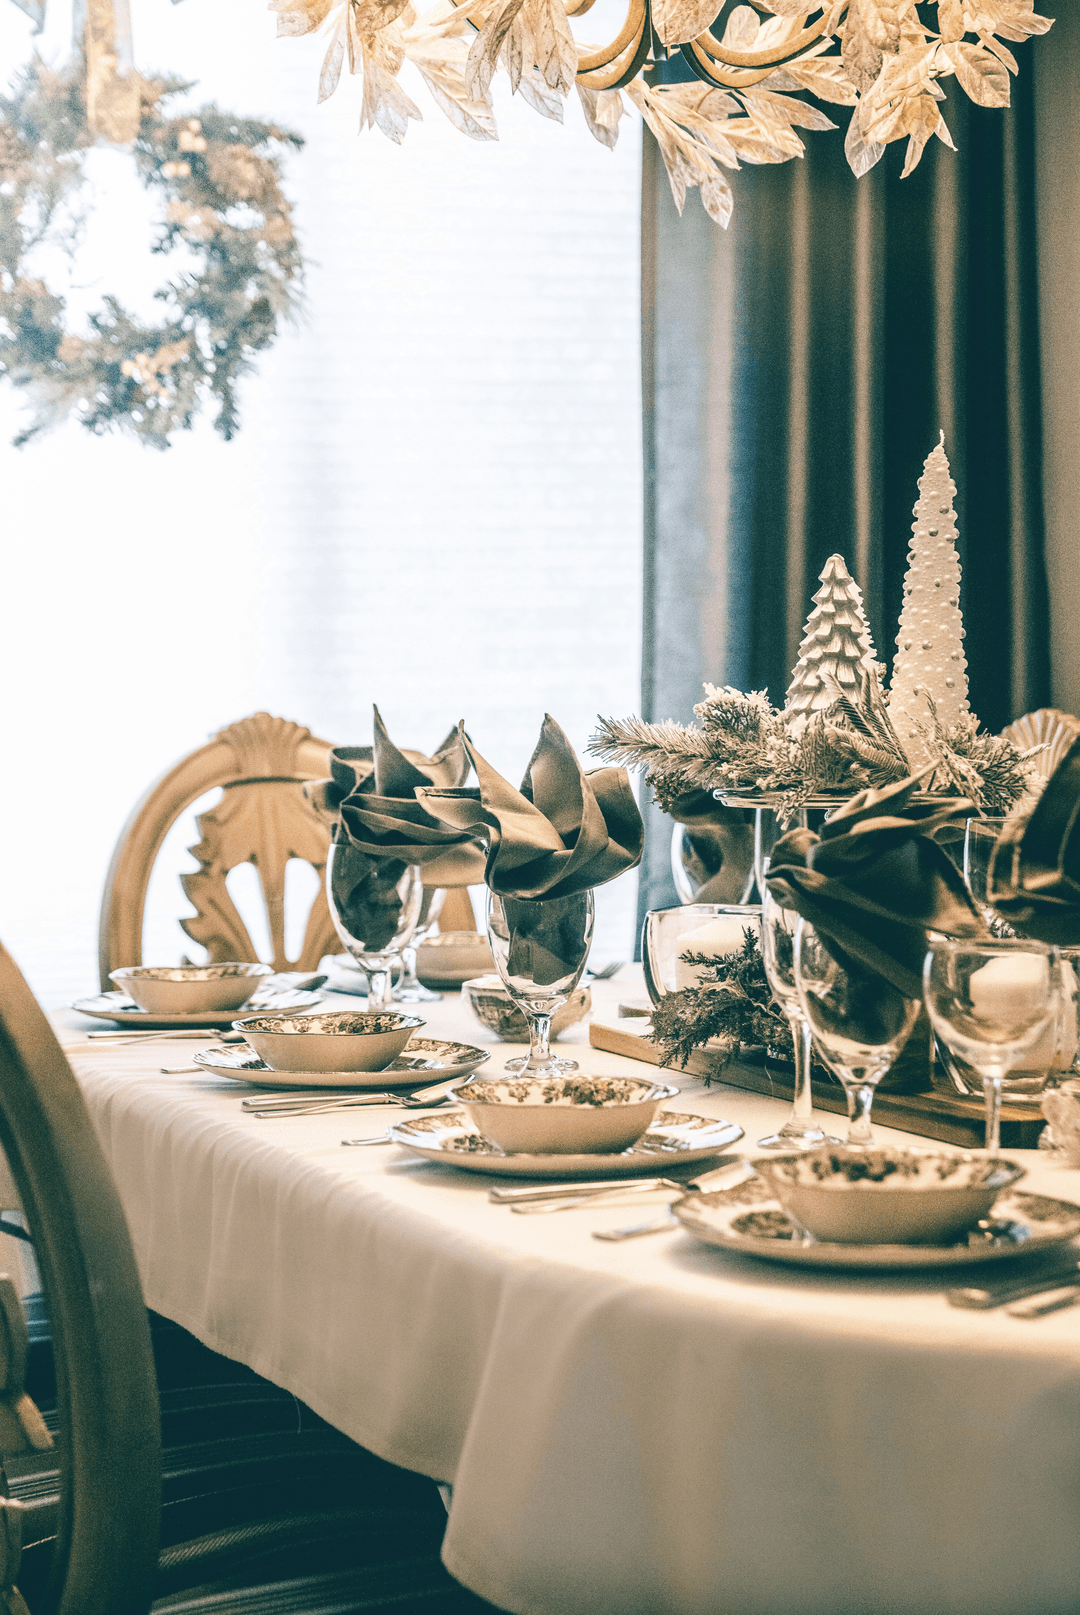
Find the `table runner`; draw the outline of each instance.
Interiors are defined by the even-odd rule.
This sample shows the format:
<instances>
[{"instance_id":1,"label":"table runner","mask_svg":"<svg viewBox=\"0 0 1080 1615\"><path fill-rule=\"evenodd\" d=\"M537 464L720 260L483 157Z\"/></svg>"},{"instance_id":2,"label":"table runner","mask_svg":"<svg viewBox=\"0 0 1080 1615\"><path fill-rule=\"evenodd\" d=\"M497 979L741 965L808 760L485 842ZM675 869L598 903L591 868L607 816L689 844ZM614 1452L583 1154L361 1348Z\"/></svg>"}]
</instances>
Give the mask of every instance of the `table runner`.
<instances>
[{"instance_id":1,"label":"table runner","mask_svg":"<svg viewBox=\"0 0 1080 1615\"><path fill-rule=\"evenodd\" d=\"M871 1611L900 1615L1059 1615L1077 1608L1080 1568L1080 1309L1030 1323L949 1309L942 1277L851 1275L788 1270L702 1247L680 1231L616 1246L591 1240L589 1230L639 1220L633 1204L527 1219L487 1203L489 1181L385 1149L343 1150L340 1138L374 1133L396 1113L385 1109L257 1122L240 1111L241 1087L205 1075L160 1075L190 1044L72 1050L72 1058L125 1204L148 1303L221 1352L250 1364L380 1456L455 1486L443 1558L467 1586L514 1615L845 1615ZM741 1122L747 1150L787 1109L763 1097L682 1079L684 1107ZM1014 1152L1030 1167L1030 1187L1080 1201L1080 1173L1049 1168L1036 1152ZM429 1034L484 1040L455 997L425 1008ZM640 1066L581 1044L574 1051L586 1071L637 1072Z\"/></svg>"}]
</instances>

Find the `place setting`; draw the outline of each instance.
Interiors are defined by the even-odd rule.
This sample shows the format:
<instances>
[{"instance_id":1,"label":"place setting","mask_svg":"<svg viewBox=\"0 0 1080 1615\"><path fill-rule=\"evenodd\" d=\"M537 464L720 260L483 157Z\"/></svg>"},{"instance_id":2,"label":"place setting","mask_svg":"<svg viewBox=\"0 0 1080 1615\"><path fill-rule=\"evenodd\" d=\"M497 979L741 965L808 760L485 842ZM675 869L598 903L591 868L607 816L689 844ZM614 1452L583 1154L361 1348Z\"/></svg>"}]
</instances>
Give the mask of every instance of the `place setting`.
<instances>
[{"instance_id":1,"label":"place setting","mask_svg":"<svg viewBox=\"0 0 1080 1615\"><path fill-rule=\"evenodd\" d=\"M276 973L271 965L224 960L200 965L131 966L111 971L109 979L116 983L114 990L73 1000L71 1008L84 1016L109 1022L118 1031L230 1031L238 1009L276 1011L309 1009L323 1003L319 989L327 978L317 973Z\"/></svg>"}]
</instances>

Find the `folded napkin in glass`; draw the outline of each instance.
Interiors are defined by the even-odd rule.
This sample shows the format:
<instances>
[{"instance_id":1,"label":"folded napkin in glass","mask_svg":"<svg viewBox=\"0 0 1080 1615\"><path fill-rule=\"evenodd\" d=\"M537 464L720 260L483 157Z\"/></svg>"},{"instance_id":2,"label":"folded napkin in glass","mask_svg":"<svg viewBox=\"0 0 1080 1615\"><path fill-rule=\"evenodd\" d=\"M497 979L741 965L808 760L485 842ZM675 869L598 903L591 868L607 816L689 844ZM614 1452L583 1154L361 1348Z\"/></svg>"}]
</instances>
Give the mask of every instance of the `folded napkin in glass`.
<instances>
[{"instance_id":1,"label":"folded napkin in glass","mask_svg":"<svg viewBox=\"0 0 1080 1615\"><path fill-rule=\"evenodd\" d=\"M928 947L928 931L987 941L992 937L953 862L933 838L935 830L974 813L974 804L961 798L946 798L938 804L912 804L921 777L912 777L883 788L859 792L823 824L820 835L803 828L791 830L775 844L769 865L768 888L775 901L807 918L826 942L887 980L906 997L921 998L923 964Z\"/></svg>"},{"instance_id":2,"label":"folded napkin in glass","mask_svg":"<svg viewBox=\"0 0 1080 1615\"><path fill-rule=\"evenodd\" d=\"M460 739L475 771L478 787L417 786L416 797L443 824L487 844L484 882L499 896L522 899L557 899L607 883L641 861L644 829L626 769L606 767L585 773L561 727L546 715L539 739L518 791L478 753L462 730Z\"/></svg>"},{"instance_id":3,"label":"folded napkin in glass","mask_svg":"<svg viewBox=\"0 0 1080 1615\"><path fill-rule=\"evenodd\" d=\"M993 853L988 880L988 900L1022 936L1061 946L1080 946L1080 738L1076 739L1051 775L1031 812L1018 811L1007 819Z\"/></svg>"},{"instance_id":4,"label":"folded napkin in glass","mask_svg":"<svg viewBox=\"0 0 1080 1615\"><path fill-rule=\"evenodd\" d=\"M354 883L384 859L398 866L420 864L425 886L455 887L479 883L483 878L484 852L473 837L431 815L416 797L418 787L453 788L463 786L471 767L462 728L453 729L430 759L420 752L399 750L391 741L377 707L374 711L374 746L336 748L330 753L331 778L304 786L305 793L321 813L335 822L335 840L352 848L348 864Z\"/></svg>"}]
</instances>

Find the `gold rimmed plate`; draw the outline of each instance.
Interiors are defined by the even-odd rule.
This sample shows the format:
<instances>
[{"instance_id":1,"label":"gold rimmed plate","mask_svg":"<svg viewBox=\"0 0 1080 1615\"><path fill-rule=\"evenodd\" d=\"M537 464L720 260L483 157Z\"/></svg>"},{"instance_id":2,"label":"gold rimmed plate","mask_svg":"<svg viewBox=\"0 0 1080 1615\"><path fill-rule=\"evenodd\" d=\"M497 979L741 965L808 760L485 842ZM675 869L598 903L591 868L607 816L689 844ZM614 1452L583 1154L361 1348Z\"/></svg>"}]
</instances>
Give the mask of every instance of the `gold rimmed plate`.
<instances>
[{"instance_id":1,"label":"gold rimmed plate","mask_svg":"<svg viewBox=\"0 0 1080 1615\"><path fill-rule=\"evenodd\" d=\"M219 1012L183 1013L151 1013L141 1009L123 992L111 991L73 1001L71 1008L80 1014L140 1030L177 1029L228 1031L239 1014L274 1013L288 1011L300 1012L324 1006L322 992L299 990L255 993L240 1012L236 1009Z\"/></svg>"},{"instance_id":2,"label":"gold rimmed plate","mask_svg":"<svg viewBox=\"0 0 1080 1615\"><path fill-rule=\"evenodd\" d=\"M738 1124L694 1114L662 1111L653 1126L635 1145L619 1153L526 1155L505 1154L472 1127L464 1110L452 1110L429 1116L410 1117L391 1126L390 1139L427 1159L475 1172L515 1177L567 1180L585 1177L629 1177L654 1174L672 1166L708 1160L727 1149L744 1135Z\"/></svg>"},{"instance_id":3,"label":"gold rimmed plate","mask_svg":"<svg viewBox=\"0 0 1080 1615\"><path fill-rule=\"evenodd\" d=\"M431 1074L446 1080L458 1077L463 1079L491 1057L489 1050L453 1041L413 1037L391 1064L377 1071L343 1072L287 1072L270 1069L247 1045L218 1047L195 1052L193 1062L212 1074L265 1088L383 1089L400 1085L414 1085L416 1078Z\"/></svg>"},{"instance_id":4,"label":"gold rimmed plate","mask_svg":"<svg viewBox=\"0 0 1080 1615\"><path fill-rule=\"evenodd\" d=\"M756 1175L730 1189L692 1195L671 1208L687 1232L709 1244L770 1261L828 1268L899 1269L951 1267L1025 1256L1068 1241L1080 1233L1080 1206L1067 1201L1008 1189L992 1205L990 1215L960 1241L944 1245L839 1244L815 1241L788 1218L771 1188Z\"/></svg>"}]
</instances>

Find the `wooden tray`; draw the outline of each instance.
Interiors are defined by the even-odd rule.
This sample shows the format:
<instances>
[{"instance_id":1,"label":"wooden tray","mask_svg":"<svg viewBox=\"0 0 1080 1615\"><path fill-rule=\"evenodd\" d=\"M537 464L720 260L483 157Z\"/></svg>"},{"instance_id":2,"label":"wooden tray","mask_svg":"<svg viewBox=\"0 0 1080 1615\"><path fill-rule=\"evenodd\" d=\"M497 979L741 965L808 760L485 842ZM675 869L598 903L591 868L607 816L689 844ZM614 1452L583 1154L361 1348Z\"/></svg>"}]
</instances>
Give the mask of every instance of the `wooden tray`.
<instances>
[{"instance_id":1,"label":"wooden tray","mask_svg":"<svg viewBox=\"0 0 1080 1615\"><path fill-rule=\"evenodd\" d=\"M983 1148L985 1116L981 1101L956 1099L934 1091L915 1094L877 1093L872 1115L883 1124L964 1148ZM692 1051L685 1069L697 1077L790 1101L794 1088L776 1068L733 1061L719 1071L719 1056L705 1048ZM594 1019L590 1026L590 1044L605 1051L659 1066L662 1051L643 1034L641 1020L611 1024ZM1035 1148L1045 1122L1040 1112L1030 1107L1003 1103L1001 1113L1001 1143L1003 1148ZM846 1114L846 1099L836 1084L814 1080L811 1085L816 1108Z\"/></svg>"}]
</instances>

